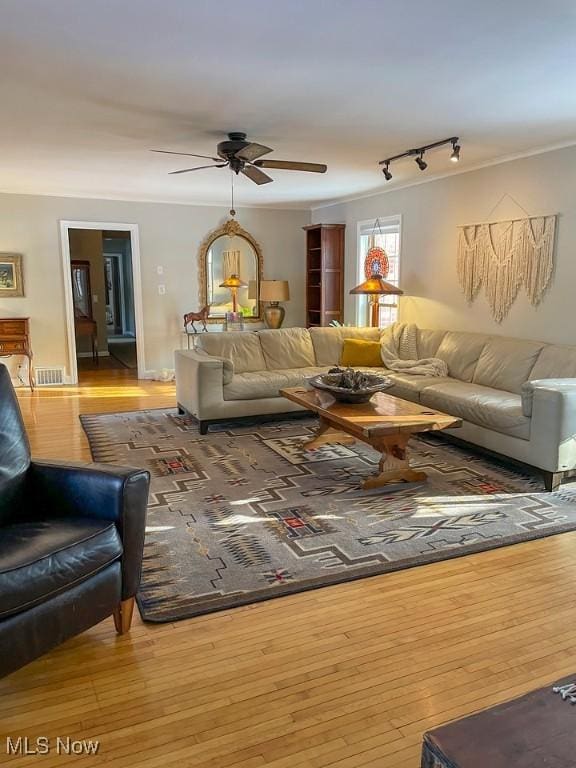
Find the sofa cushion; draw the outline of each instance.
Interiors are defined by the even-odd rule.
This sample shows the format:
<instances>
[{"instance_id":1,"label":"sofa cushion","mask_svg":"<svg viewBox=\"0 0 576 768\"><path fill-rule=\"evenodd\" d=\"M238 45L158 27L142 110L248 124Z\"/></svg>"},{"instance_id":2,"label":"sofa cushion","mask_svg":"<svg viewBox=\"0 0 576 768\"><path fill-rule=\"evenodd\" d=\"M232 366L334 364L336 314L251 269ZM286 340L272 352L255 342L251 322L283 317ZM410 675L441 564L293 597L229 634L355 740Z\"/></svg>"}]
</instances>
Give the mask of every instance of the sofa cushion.
<instances>
[{"instance_id":1,"label":"sofa cushion","mask_svg":"<svg viewBox=\"0 0 576 768\"><path fill-rule=\"evenodd\" d=\"M225 358L232 362L236 373L264 370L266 366L258 334L254 332L223 332L219 333L199 333L197 339L198 347L210 355Z\"/></svg>"},{"instance_id":2,"label":"sofa cushion","mask_svg":"<svg viewBox=\"0 0 576 768\"><path fill-rule=\"evenodd\" d=\"M447 377L440 377L413 375L404 373L390 372L385 373L395 384L386 392L395 396L415 402L420 402L421 397L421 393L426 387L435 385L446 382L455 381Z\"/></svg>"},{"instance_id":3,"label":"sofa cushion","mask_svg":"<svg viewBox=\"0 0 576 768\"><path fill-rule=\"evenodd\" d=\"M347 367L356 367L361 366L382 368L383 364L381 356L381 346L379 341L370 341L362 339L344 338L343 343L340 364Z\"/></svg>"},{"instance_id":4,"label":"sofa cushion","mask_svg":"<svg viewBox=\"0 0 576 768\"><path fill-rule=\"evenodd\" d=\"M108 521L73 519L55 519L4 526L0 537L0 617L5 617L25 610L50 598L76 584L83 581L121 557L123 550L116 526Z\"/></svg>"},{"instance_id":5,"label":"sofa cushion","mask_svg":"<svg viewBox=\"0 0 576 768\"><path fill-rule=\"evenodd\" d=\"M444 335L435 355L447 363L450 377L468 382L472 381L476 366L481 353L489 337L481 334L462 332L447 331Z\"/></svg>"},{"instance_id":6,"label":"sofa cushion","mask_svg":"<svg viewBox=\"0 0 576 768\"><path fill-rule=\"evenodd\" d=\"M540 353L545 345L541 343L497 337L491 337L487 342L479 358L473 378L474 383L489 387L519 394L521 393L522 386L531 376L531 372Z\"/></svg>"},{"instance_id":7,"label":"sofa cushion","mask_svg":"<svg viewBox=\"0 0 576 768\"><path fill-rule=\"evenodd\" d=\"M576 346L545 345L541 351L530 374L530 379L535 380L555 378L576 378Z\"/></svg>"},{"instance_id":8,"label":"sofa cushion","mask_svg":"<svg viewBox=\"0 0 576 768\"><path fill-rule=\"evenodd\" d=\"M312 366L303 368L267 371L252 373L239 374L234 376L230 384L224 386L223 391L224 400L251 400L263 398L280 397L279 390L288 387L304 386L308 378L326 372L329 368Z\"/></svg>"},{"instance_id":9,"label":"sofa cushion","mask_svg":"<svg viewBox=\"0 0 576 768\"><path fill-rule=\"evenodd\" d=\"M316 365L313 345L308 329L302 328L287 328L275 330L270 329L257 332L260 339L266 365L263 367L270 370L299 368Z\"/></svg>"},{"instance_id":10,"label":"sofa cushion","mask_svg":"<svg viewBox=\"0 0 576 768\"><path fill-rule=\"evenodd\" d=\"M204 358L208 361L222 361L223 384L231 383L235 370L233 362L227 358L214 355L209 355L204 349L197 349L193 352L201 358ZM181 351L185 353L185 350Z\"/></svg>"},{"instance_id":11,"label":"sofa cushion","mask_svg":"<svg viewBox=\"0 0 576 768\"><path fill-rule=\"evenodd\" d=\"M420 402L433 408L494 431L526 440L530 439L530 419L524 416L520 396L512 393L487 387L477 384L458 381L446 381L435 385L428 386L420 393Z\"/></svg>"},{"instance_id":12,"label":"sofa cushion","mask_svg":"<svg viewBox=\"0 0 576 768\"><path fill-rule=\"evenodd\" d=\"M362 339L368 341L379 341L381 333L380 329L367 327L318 327L309 329L314 348L315 356L315 364L321 366L335 366L340 364L344 339Z\"/></svg>"},{"instance_id":13,"label":"sofa cushion","mask_svg":"<svg viewBox=\"0 0 576 768\"><path fill-rule=\"evenodd\" d=\"M438 349L447 331L443 330L423 329L417 328L417 343L418 357L421 359L431 358L437 356Z\"/></svg>"}]
</instances>

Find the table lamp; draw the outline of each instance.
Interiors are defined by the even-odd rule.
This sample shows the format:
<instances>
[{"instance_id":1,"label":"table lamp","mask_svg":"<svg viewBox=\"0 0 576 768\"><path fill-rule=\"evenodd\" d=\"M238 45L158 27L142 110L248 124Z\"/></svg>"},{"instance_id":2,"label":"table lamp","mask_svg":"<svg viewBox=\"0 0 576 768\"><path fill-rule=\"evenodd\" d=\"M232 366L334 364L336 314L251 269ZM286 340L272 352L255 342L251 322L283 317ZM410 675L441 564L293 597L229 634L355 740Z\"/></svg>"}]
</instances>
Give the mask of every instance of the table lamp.
<instances>
[{"instance_id":1,"label":"table lamp","mask_svg":"<svg viewBox=\"0 0 576 768\"><path fill-rule=\"evenodd\" d=\"M237 293L239 288L246 286L237 275L233 274L221 283L219 287L224 287L229 289L231 293L232 298L232 302L233 312L236 313L237 311Z\"/></svg>"},{"instance_id":2,"label":"table lamp","mask_svg":"<svg viewBox=\"0 0 576 768\"><path fill-rule=\"evenodd\" d=\"M289 285L288 281L284 280L263 280L260 285L260 300L269 304L264 310L264 319L268 328L275 329L279 329L282 325L285 315L285 310L278 302L290 300Z\"/></svg>"},{"instance_id":3,"label":"table lamp","mask_svg":"<svg viewBox=\"0 0 576 768\"><path fill-rule=\"evenodd\" d=\"M402 295L403 291L399 288L389 283L378 272L374 272L369 278L359 285L350 290L350 294L359 295L367 295L370 297L371 317L371 327L378 327L379 323L379 297L382 295Z\"/></svg>"}]
</instances>

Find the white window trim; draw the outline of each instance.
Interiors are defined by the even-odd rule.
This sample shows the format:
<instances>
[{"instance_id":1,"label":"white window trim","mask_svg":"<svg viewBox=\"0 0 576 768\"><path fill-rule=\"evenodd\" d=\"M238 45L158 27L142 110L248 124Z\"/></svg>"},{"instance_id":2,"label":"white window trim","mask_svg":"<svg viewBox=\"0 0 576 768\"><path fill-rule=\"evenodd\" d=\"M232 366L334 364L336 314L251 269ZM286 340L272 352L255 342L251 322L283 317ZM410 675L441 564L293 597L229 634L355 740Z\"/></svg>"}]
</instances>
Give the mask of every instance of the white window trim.
<instances>
[{"instance_id":1,"label":"white window trim","mask_svg":"<svg viewBox=\"0 0 576 768\"><path fill-rule=\"evenodd\" d=\"M403 228L403 215L401 214L386 216L377 216L357 222L356 241L356 280L355 285L361 284L365 279L363 270L364 266L361 262L360 253L360 238L362 228L369 225L373 225L377 219L384 226L387 224L397 224L399 229L398 260L398 281L401 286L402 272L402 250ZM357 300L355 302L355 323L358 327L365 322L361 302ZM400 301L399 303L399 317L400 315Z\"/></svg>"}]
</instances>

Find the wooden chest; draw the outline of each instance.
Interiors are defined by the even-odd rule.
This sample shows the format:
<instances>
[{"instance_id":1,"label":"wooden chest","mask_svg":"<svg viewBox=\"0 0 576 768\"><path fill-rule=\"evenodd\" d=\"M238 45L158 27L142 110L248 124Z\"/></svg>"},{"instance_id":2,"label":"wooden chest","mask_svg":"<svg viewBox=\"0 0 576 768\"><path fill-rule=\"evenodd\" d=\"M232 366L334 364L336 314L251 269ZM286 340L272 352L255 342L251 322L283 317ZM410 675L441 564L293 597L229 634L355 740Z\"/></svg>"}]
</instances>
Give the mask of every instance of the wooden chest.
<instances>
[{"instance_id":1,"label":"wooden chest","mask_svg":"<svg viewBox=\"0 0 576 768\"><path fill-rule=\"evenodd\" d=\"M574 768L576 764L576 708L568 698L563 699L560 693L553 693L553 687L563 686L576 681L576 673L567 678L521 697L436 729L424 735L421 768L545 768Z\"/></svg>"}]
</instances>

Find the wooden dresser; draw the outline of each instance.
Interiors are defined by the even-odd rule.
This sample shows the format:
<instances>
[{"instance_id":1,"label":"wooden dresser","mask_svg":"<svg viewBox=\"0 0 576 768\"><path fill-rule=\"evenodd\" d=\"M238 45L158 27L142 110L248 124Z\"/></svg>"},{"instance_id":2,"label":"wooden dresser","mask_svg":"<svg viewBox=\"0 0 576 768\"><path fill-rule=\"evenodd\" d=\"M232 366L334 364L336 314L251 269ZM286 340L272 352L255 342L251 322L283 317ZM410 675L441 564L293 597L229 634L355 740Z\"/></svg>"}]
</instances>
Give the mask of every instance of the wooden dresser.
<instances>
[{"instance_id":1,"label":"wooden dresser","mask_svg":"<svg viewBox=\"0 0 576 768\"><path fill-rule=\"evenodd\" d=\"M32 390L34 389L34 383L32 363L33 354L30 341L29 324L29 318L0 318L0 357L16 355L27 356L29 363L29 385Z\"/></svg>"}]
</instances>

